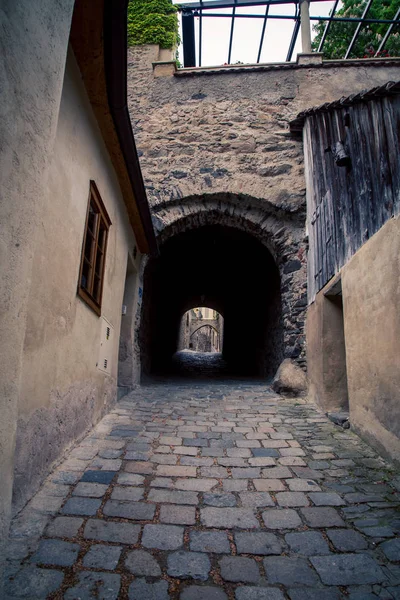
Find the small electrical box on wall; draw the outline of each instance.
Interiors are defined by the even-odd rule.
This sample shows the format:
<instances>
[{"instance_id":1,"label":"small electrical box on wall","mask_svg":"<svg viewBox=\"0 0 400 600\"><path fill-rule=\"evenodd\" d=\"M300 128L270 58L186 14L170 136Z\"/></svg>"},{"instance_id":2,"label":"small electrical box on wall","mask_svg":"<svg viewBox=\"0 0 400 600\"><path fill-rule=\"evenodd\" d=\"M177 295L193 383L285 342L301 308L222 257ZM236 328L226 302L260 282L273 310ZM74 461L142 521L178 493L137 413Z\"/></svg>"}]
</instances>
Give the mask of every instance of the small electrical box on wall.
<instances>
[{"instance_id":1,"label":"small electrical box on wall","mask_svg":"<svg viewBox=\"0 0 400 600\"><path fill-rule=\"evenodd\" d=\"M113 341L114 331L112 326L103 316L101 326L101 335L99 355L99 359L97 365L98 369L106 373L111 374L112 360Z\"/></svg>"}]
</instances>

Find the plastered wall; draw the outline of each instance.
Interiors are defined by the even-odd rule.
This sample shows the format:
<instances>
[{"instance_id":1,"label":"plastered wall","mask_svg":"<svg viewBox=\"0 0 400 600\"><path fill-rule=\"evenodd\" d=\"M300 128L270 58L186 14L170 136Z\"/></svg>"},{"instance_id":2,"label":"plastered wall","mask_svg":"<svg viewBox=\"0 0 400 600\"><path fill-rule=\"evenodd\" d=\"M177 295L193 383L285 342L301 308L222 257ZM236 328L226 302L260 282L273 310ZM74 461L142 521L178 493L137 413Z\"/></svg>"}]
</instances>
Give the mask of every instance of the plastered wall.
<instances>
[{"instance_id":1,"label":"plastered wall","mask_svg":"<svg viewBox=\"0 0 400 600\"><path fill-rule=\"evenodd\" d=\"M69 32L74 0L38 0L34 3L29 0L3 0L0 5L0 241L0 414L0 593L1 597L1 566L4 555L3 547L7 539L13 481L15 439L18 399L21 380L22 357L27 305L31 275L33 249L42 217L43 195L47 180L49 160L52 153L55 136Z\"/></svg>"},{"instance_id":2,"label":"plastered wall","mask_svg":"<svg viewBox=\"0 0 400 600\"><path fill-rule=\"evenodd\" d=\"M37 488L53 463L73 441L77 439L105 413L115 401L118 367L119 336L128 254L133 252L135 241L131 230L118 183L89 104L73 54L70 50L68 55L55 142L44 201L45 207L33 253L33 262L27 310L27 322L24 340L21 391L20 396L15 464L14 503L15 509L21 507ZM103 293L102 314L113 327L112 365L110 374L105 374L96 367L100 346L101 320L76 294L89 190L90 179L96 182L112 223L109 233ZM138 268L140 260L139 254L133 264Z\"/></svg>"},{"instance_id":3,"label":"plastered wall","mask_svg":"<svg viewBox=\"0 0 400 600\"><path fill-rule=\"evenodd\" d=\"M400 280L400 218L398 217L387 222L354 256L342 270L342 279L348 386L351 424L367 441L394 459L400 461Z\"/></svg>"}]
</instances>

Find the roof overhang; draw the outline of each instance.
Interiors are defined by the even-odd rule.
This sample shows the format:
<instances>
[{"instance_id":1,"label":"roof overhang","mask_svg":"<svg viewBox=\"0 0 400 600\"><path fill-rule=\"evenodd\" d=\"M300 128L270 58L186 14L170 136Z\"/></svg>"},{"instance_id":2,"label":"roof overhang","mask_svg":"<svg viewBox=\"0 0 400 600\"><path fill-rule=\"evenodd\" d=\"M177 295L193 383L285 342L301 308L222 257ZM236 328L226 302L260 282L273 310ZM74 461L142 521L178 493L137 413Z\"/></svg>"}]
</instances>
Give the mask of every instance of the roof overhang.
<instances>
[{"instance_id":1,"label":"roof overhang","mask_svg":"<svg viewBox=\"0 0 400 600\"><path fill-rule=\"evenodd\" d=\"M358 93L353 94L347 97L343 97L337 100L323 104L319 106L313 107L299 113L295 119L290 122L290 129L293 134L300 133L303 129L306 119L310 116L333 111L334 110L344 108L384 97L396 95L400 95L400 81L390 81L381 86L378 86L368 90L364 90Z\"/></svg>"},{"instance_id":2,"label":"roof overhang","mask_svg":"<svg viewBox=\"0 0 400 600\"><path fill-rule=\"evenodd\" d=\"M76 0L72 23L70 40L92 108L118 179L130 221L140 253L157 254L157 244L132 129L127 102L127 10L128 0Z\"/></svg>"}]
</instances>

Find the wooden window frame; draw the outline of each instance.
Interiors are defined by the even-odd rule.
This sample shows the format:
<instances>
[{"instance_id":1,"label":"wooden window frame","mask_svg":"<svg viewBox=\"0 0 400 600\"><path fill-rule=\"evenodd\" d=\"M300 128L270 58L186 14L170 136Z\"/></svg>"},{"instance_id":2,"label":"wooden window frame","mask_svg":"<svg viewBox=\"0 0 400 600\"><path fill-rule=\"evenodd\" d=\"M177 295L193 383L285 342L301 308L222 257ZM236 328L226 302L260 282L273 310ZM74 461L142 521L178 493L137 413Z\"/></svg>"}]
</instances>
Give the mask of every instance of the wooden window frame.
<instances>
[{"instance_id":1,"label":"wooden window frame","mask_svg":"<svg viewBox=\"0 0 400 600\"><path fill-rule=\"evenodd\" d=\"M91 180L90 185L85 227L82 248L77 293L94 312L99 316L101 315L101 310L107 249L109 229L112 224L95 182ZM83 286L84 269L88 269L88 280L87 285ZM89 218L91 214L96 215L93 221L93 232L90 226ZM104 232L102 242L100 239L100 234L102 230ZM95 292L95 280L97 280L97 292ZM98 270L98 261L100 258L100 267ZM89 248L89 257L86 249ZM91 213L90 208L95 209Z\"/></svg>"}]
</instances>

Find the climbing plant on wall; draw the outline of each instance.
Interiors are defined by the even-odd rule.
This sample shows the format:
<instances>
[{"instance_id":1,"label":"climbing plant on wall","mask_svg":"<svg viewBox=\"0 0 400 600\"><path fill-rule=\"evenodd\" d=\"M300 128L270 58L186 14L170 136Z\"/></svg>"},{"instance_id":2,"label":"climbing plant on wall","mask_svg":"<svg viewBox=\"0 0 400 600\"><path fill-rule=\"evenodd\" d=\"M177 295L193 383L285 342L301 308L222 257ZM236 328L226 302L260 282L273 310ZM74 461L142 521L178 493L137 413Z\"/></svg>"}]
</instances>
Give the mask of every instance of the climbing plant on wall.
<instances>
[{"instance_id":1,"label":"climbing plant on wall","mask_svg":"<svg viewBox=\"0 0 400 600\"><path fill-rule=\"evenodd\" d=\"M162 48L173 48L179 44L177 7L172 4L172 0L130 0L128 7L128 45L157 44Z\"/></svg>"},{"instance_id":2,"label":"climbing plant on wall","mask_svg":"<svg viewBox=\"0 0 400 600\"><path fill-rule=\"evenodd\" d=\"M328 33L323 49L325 58L340 59L344 57L358 23L337 23L333 22ZM350 57L360 58L374 56L387 29L388 24L367 24L362 27ZM399 0L374 0L368 12L367 18L384 19L393 19L399 6ZM340 17L361 17L367 4L367 0L343 0L341 8L334 15ZM400 56L400 29L397 25L394 30L380 56ZM316 36L313 42L313 49L317 50L324 31L326 22L320 20L313 28Z\"/></svg>"}]
</instances>

